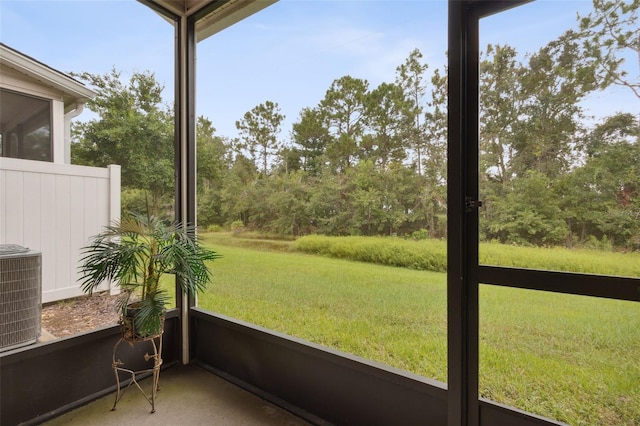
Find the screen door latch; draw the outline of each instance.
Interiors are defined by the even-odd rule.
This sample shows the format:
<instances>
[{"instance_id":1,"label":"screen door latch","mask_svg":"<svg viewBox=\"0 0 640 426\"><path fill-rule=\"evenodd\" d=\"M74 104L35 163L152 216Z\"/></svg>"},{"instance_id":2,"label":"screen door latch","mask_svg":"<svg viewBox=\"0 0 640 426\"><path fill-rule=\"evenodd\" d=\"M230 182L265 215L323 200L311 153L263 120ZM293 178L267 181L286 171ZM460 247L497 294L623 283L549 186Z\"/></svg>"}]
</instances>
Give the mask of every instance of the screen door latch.
<instances>
[{"instance_id":1,"label":"screen door latch","mask_svg":"<svg viewBox=\"0 0 640 426\"><path fill-rule=\"evenodd\" d=\"M477 209L483 205L482 201L473 199L472 197L465 197L465 212L471 212L476 209Z\"/></svg>"}]
</instances>

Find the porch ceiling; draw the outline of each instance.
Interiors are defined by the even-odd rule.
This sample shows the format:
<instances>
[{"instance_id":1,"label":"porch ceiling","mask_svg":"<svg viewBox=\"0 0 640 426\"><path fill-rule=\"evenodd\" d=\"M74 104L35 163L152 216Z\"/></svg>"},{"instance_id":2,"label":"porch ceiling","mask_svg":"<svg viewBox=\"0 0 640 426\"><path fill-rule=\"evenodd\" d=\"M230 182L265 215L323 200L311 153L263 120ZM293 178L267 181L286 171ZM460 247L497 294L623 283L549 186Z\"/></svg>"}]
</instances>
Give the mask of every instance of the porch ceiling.
<instances>
[{"instance_id":1,"label":"porch ceiling","mask_svg":"<svg viewBox=\"0 0 640 426\"><path fill-rule=\"evenodd\" d=\"M189 16L206 6L212 3L218 3L222 4L227 3L235 3L240 2L240 3L244 2L240 0L233 0L229 1L221 0L151 0L151 2L160 5L178 15L183 16Z\"/></svg>"},{"instance_id":2,"label":"porch ceiling","mask_svg":"<svg viewBox=\"0 0 640 426\"><path fill-rule=\"evenodd\" d=\"M199 16L196 25L196 37L198 42L230 26L278 1L279 0L147 0L148 3L154 3L180 16L188 17L201 12L202 16Z\"/></svg>"}]
</instances>

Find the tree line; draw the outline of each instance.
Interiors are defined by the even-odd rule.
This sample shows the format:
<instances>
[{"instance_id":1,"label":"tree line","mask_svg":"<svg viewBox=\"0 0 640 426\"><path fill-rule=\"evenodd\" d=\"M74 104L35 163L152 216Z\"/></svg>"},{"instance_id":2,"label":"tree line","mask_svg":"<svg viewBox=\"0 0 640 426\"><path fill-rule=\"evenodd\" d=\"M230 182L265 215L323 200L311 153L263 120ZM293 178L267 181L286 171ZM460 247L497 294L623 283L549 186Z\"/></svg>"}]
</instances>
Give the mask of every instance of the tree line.
<instances>
[{"instance_id":1,"label":"tree line","mask_svg":"<svg viewBox=\"0 0 640 426\"><path fill-rule=\"evenodd\" d=\"M396 68L395 79L372 88L367 80L347 75L334 80L318 104L301 109L286 138L282 138L283 115L277 102L266 100L236 120L237 138L218 135L210 118L199 116L196 125L198 219L200 228L238 226L276 234L297 236L315 233L330 235L389 235L446 238L447 69L431 69L417 48ZM592 13L579 18L577 25L535 52L522 56L511 45L488 45L482 52L480 66L480 190L484 205L480 213L481 239L506 243L543 246L561 245L636 250L640 248L640 152L638 116L621 111L591 123L581 103L590 94L614 85L624 86L640 98L640 84L624 71L622 55L627 49L640 53L640 33L636 22L640 0L595 0ZM151 72L136 73L125 83L117 70L104 75L78 74L100 94L87 105L99 117L74 126L73 163L100 166L113 163L122 165L123 207L132 210L145 210L170 215L174 191L173 146L173 109L161 102L162 87Z\"/></svg>"}]
</instances>

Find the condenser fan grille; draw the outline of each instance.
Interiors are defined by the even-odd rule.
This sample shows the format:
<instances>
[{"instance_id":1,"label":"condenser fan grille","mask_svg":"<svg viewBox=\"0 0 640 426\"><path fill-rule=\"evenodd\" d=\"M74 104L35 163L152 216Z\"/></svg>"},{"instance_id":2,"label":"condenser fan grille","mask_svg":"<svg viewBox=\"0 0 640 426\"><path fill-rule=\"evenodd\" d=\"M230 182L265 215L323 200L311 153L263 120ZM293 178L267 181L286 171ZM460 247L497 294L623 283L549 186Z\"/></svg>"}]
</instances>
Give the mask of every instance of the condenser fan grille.
<instances>
[{"instance_id":1,"label":"condenser fan grille","mask_svg":"<svg viewBox=\"0 0 640 426\"><path fill-rule=\"evenodd\" d=\"M29 344L34 343L40 335L41 317L41 254L15 245L0 245L0 351L5 351Z\"/></svg>"}]
</instances>

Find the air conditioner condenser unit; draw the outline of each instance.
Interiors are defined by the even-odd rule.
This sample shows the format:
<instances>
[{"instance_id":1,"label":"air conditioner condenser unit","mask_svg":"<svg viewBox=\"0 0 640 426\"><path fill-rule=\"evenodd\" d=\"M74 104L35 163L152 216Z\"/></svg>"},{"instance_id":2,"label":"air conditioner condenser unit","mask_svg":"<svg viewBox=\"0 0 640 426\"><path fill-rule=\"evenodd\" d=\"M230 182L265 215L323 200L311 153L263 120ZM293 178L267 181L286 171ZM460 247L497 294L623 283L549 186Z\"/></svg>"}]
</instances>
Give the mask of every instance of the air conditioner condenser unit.
<instances>
[{"instance_id":1,"label":"air conditioner condenser unit","mask_svg":"<svg viewBox=\"0 0 640 426\"><path fill-rule=\"evenodd\" d=\"M41 253L17 245L3 244L0 247L0 352L35 343L40 335L42 306L41 271Z\"/></svg>"}]
</instances>

